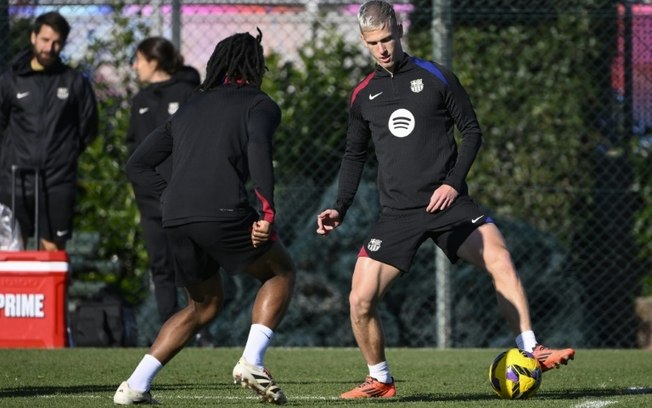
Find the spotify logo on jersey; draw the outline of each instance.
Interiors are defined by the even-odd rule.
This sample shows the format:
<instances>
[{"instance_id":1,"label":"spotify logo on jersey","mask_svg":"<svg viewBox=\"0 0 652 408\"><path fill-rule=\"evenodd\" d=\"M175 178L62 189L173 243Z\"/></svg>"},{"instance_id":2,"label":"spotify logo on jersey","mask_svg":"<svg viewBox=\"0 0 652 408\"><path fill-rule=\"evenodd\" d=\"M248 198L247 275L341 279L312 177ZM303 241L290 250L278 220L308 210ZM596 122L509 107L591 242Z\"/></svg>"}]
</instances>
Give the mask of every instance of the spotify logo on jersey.
<instances>
[{"instance_id":1,"label":"spotify logo on jersey","mask_svg":"<svg viewBox=\"0 0 652 408\"><path fill-rule=\"evenodd\" d=\"M409 110L405 109L398 109L392 113L389 119L388 126L391 133L395 136L401 138L405 137L411 134L414 129L415 123L415 119L413 115Z\"/></svg>"}]
</instances>

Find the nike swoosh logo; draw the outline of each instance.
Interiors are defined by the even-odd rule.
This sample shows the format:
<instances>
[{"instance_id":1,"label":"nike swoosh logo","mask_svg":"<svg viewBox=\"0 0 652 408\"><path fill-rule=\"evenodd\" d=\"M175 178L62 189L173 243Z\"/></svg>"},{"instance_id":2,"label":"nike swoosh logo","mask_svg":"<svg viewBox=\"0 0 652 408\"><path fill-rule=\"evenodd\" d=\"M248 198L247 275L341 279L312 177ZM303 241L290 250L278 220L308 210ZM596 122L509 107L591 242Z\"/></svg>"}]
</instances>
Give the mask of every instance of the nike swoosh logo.
<instances>
[{"instance_id":1,"label":"nike swoosh logo","mask_svg":"<svg viewBox=\"0 0 652 408\"><path fill-rule=\"evenodd\" d=\"M29 92L19 92L18 94L17 92L17 96L16 94L17 99L22 99L26 97L31 93Z\"/></svg>"},{"instance_id":2,"label":"nike swoosh logo","mask_svg":"<svg viewBox=\"0 0 652 408\"><path fill-rule=\"evenodd\" d=\"M66 235L68 232L68 230L65 230L61 231L57 230L56 233L56 235L60 237Z\"/></svg>"},{"instance_id":3,"label":"nike swoosh logo","mask_svg":"<svg viewBox=\"0 0 652 408\"><path fill-rule=\"evenodd\" d=\"M478 221L484 217L484 214L480 216L471 220L472 223L474 224Z\"/></svg>"},{"instance_id":4,"label":"nike swoosh logo","mask_svg":"<svg viewBox=\"0 0 652 408\"><path fill-rule=\"evenodd\" d=\"M372 95L370 94L369 96L369 100L372 100L381 95L384 92L379 92L379 93Z\"/></svg>"},{"instance_id":5,"label":"nike swoosh logo","mask_svg":"<svg viewBox=\"0 0 652 408\"><path fill-rule=\"evenodd\" d=\"M150 109L147 107L143 108L140 108L139 110L139 114L141 114L141 115L147 112Z\"/></svg>"}]
</instances>

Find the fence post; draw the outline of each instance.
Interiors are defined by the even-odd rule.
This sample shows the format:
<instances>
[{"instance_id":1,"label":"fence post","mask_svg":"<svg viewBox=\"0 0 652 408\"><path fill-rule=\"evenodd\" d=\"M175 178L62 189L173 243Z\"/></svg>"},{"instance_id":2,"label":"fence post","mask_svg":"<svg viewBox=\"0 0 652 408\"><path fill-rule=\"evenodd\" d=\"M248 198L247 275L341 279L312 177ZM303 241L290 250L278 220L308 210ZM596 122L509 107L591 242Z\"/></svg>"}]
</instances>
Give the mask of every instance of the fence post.
<instances>
[{"instance_id":1,"label":"fence post","mask_svg":"<svg viewBox=\"0 0 652 408\"><path fill-rule=\"evenodd\" d=\"M172 18L171 20L172 42L177 49L181 51L181 4L180 0L172 0Z\"/></svg>"},{"instance_id":2,"label":"fence post","mask_svg":"<svg viewBox=\"0 0 652 408\"><path fill-rule=\"evenodd\" d=\"M436 314L437 336L437 347L441 349L447 348L451 346L451 322L450 285L450 263L441 249L436 247L435 257L436 279ZM433 10L431 27L433 43L433 59L437 62L451 68L452 60L452 37L451 4L451 0L433 0Z\"/></svg>"},{"instance_id":3,"label":"fence post","mask_svg":"<svg viewBox=\"0 0 652 408\"><path fill-rule=\"evenodd\" d=\"M163 18L161 9L163 4L162 5L162 0L153 0L150 4L152 8L151 25L151 31L152 35L159 36L164 36L163 29Z\"/></svg>"},{"instance_id":4,"label":"fence post","mask_svg":"<svg viewBox=\"0 0 652 408\"><path fill-rule=\"evenodd\" d=\"M451 347L451 316L450 293L450 263L441 249L435 246L436 284L436 314L437 336L437 348L443 349Z\"/></svg>"},{"instance_id":5,"label":"fence post","mask_svg":"<svg viewBox=\"0 0 652 408\"><path fill-rule=\"evenodd\" d=\"M433 46L433 59L438 62L450 68L452 65L452 27L451 0L433 0L433 11L431 27Z\"/></svg>"}]
</instances>

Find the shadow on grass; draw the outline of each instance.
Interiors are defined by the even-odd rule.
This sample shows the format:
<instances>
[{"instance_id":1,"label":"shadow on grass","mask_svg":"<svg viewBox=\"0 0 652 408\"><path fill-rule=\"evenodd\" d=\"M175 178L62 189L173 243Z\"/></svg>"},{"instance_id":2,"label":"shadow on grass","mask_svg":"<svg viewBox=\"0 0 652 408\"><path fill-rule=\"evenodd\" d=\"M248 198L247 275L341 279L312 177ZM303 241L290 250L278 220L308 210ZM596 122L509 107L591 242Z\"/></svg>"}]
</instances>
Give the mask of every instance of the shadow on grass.
<instances>
[{"instance_id":1,"label":"shadow on grass","mask_svg":"<svg viewBox=\"0 0 652 408\"><path fill-rule=\"evenodd\" d=\"M10 397L33 397L55 395L100 394L113 395L118 385L112 386L88 384L90 385L62 386L48 386L9 388L0 390L0 399ZM652 387L638 387L626 389L597 389L589 388L565 390L557 392L540 392L535 399L556 400L583 399L589 397L604 397L628 395L652 395ZM386 403L435 402L476 401L492 401L496 399L494 395L487 393L470 393L448 394L424 393L385 399L376 399L373 403ZM221 390L233 390L233 383L206 383L204 384L157 384L154 389L158 391L171 391L207 389L212 391ZM345 402L350 404L351 401L333 399L330 403Z\"/></svg>"},{"instance_id":2,"label":"shadow on grass","mask_svg":"<svg viewBox=\"0 0 652 408\"><path fill-rule=\"evenodd\" d=\"M593 389L589 388L559 391L560 392L540 392L533 398L544 400L548 399L551 400L561 399L565 400L580 399L584 399L590 397L608 397L628 395L652 395L652 388L638 387L629 389ZM497 396L487 393L452 394L448 395L436 394L432 394L422 394L410 395L403 397L399 396L393 401L408 402L443 402L466 401L479 401L496 400Z\"/></svg>"},{"instance_id":3,"label":"shadow on grass","mask_svg":"<svg viewBox=\"0 0 652 408\"><path fill-rule=\"evenodd\" d=\"M113 396L119 385L117 382L115 386L99 385L87 384L89 385L61 386L35 386L15 388L8 388L0 390L0 399L8 397L32 397L56 395L107 394ZM161 384L157 384L153 387L153 391L169 391L192 390L198 390L207 389L212 391L219 390L228 390L233 389L234 385L232 384L216 383L218 384Z\"/></svg>"},{"instance_id":4,"label":"shadow on grass","mask_svg":"<svg viewBox=\"0 0 652 408\"><path fill-rule=\"evenodd\" d=\"M109 387L105 385L77 385L75 386L34 386L15 388L7 388L0 391L0 398L13 397L31 397L64 394L78 394L101 393L114 393L117 388L117 384L115 387Z\"/></svg>"}]
</instances>

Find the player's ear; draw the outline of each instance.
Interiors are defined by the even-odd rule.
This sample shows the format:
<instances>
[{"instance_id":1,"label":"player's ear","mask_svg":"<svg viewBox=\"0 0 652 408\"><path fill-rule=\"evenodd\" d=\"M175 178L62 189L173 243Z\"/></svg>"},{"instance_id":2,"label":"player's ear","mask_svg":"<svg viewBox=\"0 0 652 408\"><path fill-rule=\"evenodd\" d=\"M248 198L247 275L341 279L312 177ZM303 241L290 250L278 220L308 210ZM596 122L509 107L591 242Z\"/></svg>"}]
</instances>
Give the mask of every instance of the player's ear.
<instances>
[{"instance_id":1,"label":"player's ear","mask_svg":"<svg viewBox=\"0 0 652 408\"><path fill-rule=\"evenodd\" d=\"M401 24L397 24L397 30L398 38L402 38L403 36L403 25Z\"/></svg>"},{"instance_id":2,"label":"player's ear","mask_svg":"<svg viewBox=\"0 0 652 408\"><path fill-rule=\"evenodd\" d=\"M37 44L36 43L36 33L32 31L31 34L30 38L32 46L33 45Z\"/></svg>"}]
</instances>

